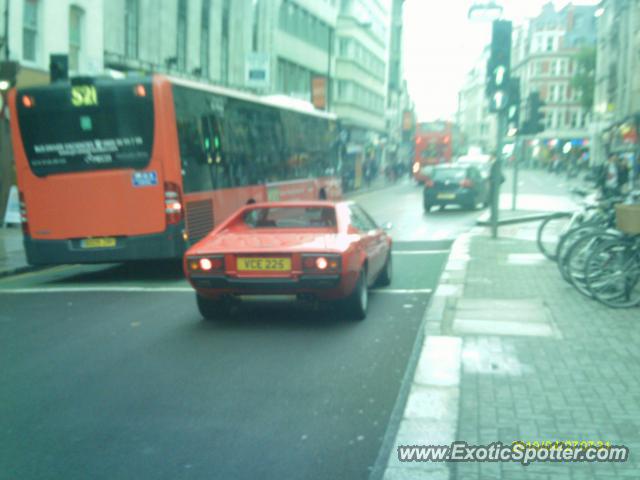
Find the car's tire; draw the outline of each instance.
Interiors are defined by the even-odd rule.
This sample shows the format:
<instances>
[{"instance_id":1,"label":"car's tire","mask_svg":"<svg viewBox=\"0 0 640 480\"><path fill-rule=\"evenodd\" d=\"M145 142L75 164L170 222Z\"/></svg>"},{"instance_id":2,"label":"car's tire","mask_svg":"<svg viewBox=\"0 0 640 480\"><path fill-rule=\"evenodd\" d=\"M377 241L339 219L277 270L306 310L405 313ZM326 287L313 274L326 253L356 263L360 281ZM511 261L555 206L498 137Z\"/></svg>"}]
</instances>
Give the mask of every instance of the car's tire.
<instances>
[{"instance_id":1,"label":"car's tire","mask_svg":"<svg viewBox=\"0 0 640 480\"><path fill-rule=\"evenodd\" d=\"M368 291L366 277L366 270L364 268L360 271L356 285L353 291L344 301L344 307L346 315L352 319L360 321L366 318L368 306Z\"/></svg>"},{"instance_id":2,"label":"car's tire","mask_svg":"<svg viewBox=\"0 0 640 480\"><path fill-rule=\"evenodd\" d=\"M224 318L229 315L230 309L230 305L228 300L224 298L216 299L212 299L204 297L196 293L196 302L200 313L205 320L215 320Z\"/></svg>"},{"instance_id":3,"label":"car's tire","mask_svg":"<svg viewBox=\"0 0 640 480\"><path fill-rule=\"evenodd\" d=\"M467 210L471 210L472 211L476 209L477 205L477 199L474 197L471 201L467 202L463 205L463 208Z\"/></svg>"},{"instance_id":4,"label":"car's tire","mask_svg":"<svg viewBox=\"0 0 640 480\"><path fill-rule=\"evenodd\" d=\"M424 210L425 213L429 213L431 211L432 205L428 204L427 202L423 202L423 206Z\"/></svg>"},{"instance_id":5,"label":"car's tire","mask_svg":"<svg viewBox=\"0 0 640 480\"><path fill-rule=\"evenodd\" d=\"M392 253L390 250L384 265L376 280L376 286L385 287L390 285L392 281L393 270Z\"/></svg>"}]
</instances>

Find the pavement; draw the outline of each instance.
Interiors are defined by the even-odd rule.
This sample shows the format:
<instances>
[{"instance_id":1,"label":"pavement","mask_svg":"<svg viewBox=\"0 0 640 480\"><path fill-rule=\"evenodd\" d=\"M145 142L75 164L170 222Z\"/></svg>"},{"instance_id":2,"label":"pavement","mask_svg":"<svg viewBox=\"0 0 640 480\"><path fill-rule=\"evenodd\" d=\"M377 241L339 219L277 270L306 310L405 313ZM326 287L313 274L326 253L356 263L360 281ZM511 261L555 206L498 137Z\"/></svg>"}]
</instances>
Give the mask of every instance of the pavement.
<instances>
[{"instance_id":1,"label":"pavement","mask_svg":"<svg viewBox=\"0 0 640 480\"><path fill-rule=\"evenodd\" d=\"M371 478L397 479L470 480L500 479L533 480L640 478L640 461L635 453L640 449L640 342L640 309L613 310L584 297L563 281L555 264L539 254L535 241L537 222L500 227L498 239L491 239L488 228L477 227L456 240L437 289L425 316L425 337L406 401L401 408L399 427L385 444L386 465ZM455 440L474 445L489 445L498 441L508 445L514 442L602 442L627 446L631 453L626 463L535 463L525 467L517 463L477 462L400 462L398 448L402 445L448 445ZM530 193L531 207L564 205L569 199L560 189L553 189L554 177L541 171L526 174L528 189L536 189L535 184L546 185L544 191Z\"/></svg>"},{"instance_id":2,"label":"pavement","mask_svg":"<svg viewBox=\"0 0 640 480\"><path fill-rule=\"evenodd\" d=\"M33 269L27 263L22 241L23 240L21 226L0 226L0 278L6 276L14 274L22 273Z\"/></svg>"}]
</instances>

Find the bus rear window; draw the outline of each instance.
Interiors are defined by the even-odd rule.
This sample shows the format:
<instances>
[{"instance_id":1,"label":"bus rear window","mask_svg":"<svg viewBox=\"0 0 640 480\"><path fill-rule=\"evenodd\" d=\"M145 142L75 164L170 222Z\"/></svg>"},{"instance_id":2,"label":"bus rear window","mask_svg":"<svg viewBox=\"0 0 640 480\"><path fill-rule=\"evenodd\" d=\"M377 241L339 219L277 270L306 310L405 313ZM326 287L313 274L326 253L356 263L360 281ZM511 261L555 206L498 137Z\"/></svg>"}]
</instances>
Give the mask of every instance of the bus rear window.
<instances>
[{"instance_id":1,"label":"bus rear window","mask_svg":"<svg viewBox=\"0 0 640 480\"><path fill-rule=\"evenodd\" d=\"M150 82L139 84L110 80L101 84L85 86L84 97L78 94L78 87L67 84L21 90L17 94L18 120L26 156L33 173L38 176L66 173L129 168L140 169L147 167L151 157L154 128L154 113Z\"/></svg>"}]
</instances>

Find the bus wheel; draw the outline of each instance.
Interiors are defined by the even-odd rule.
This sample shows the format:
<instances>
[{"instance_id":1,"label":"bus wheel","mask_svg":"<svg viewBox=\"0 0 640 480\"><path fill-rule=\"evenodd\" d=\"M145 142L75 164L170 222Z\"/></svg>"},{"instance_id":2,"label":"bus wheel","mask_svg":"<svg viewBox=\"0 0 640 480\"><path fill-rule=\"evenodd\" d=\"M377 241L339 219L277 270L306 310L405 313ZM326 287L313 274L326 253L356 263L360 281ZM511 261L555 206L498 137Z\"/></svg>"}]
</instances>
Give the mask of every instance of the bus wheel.
<instances>
[{"instance_id":1,"label":"bus wheel","mask_svg":"<svg viewBox=\"0 0 640 480\"><path fill-rule=\"evenodd\" d=\"M256 202L257 201L253 198L250 198L246 203L247 205L251 204L255 204Z\"/></svg>"},{"instance_id":2,"label":"bus wheel","mask_svg":"<svg viewBox=\"0 0 640 480\"><path fill-rule=\"evenodd\" d=\"M321 188L319 192L319 199L322 200L326 200L327 198L327 194L325 188Z\"/></svg>"},{"instance_id":3,"label":"bus wheel","mask_svg":"<svg viewBox=\"0 0 640 480\"><path fill-rule=\"evenodd\" d=\"M196 300L199 312L205 320L211 320L222 319L228 316L230 312L230 303L228 299L223 297L218 299L212 299L204 297L196 293Z\"/></svg>"}]
</instances>

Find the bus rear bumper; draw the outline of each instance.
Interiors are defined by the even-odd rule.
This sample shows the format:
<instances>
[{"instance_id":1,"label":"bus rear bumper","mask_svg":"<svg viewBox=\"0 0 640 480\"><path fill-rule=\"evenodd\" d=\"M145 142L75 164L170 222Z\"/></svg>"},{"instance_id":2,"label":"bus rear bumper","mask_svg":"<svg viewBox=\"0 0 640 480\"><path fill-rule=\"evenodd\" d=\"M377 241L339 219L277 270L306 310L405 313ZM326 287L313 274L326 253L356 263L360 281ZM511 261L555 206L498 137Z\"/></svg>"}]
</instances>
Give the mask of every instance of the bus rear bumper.
<instances>
[{"instance_id":1,"label":"bus rear bumper","mask_svg":"<svg viewBox=\"0 0 640 480\"><path fill-rule=\"evenodd\" d=\"M78 239L60 240L46 240L34 239L29 236L24 236L24 244L27 260L30 265L49 265L82 263L114 263L139 260L168 259L177 259L181 258L187 247L182 237L183 225L173 225L168 227L166 231L161 233L131 237L117 237L115 247L100 248L83 248L82 240Z\"/></svg>"}]
</instances>

